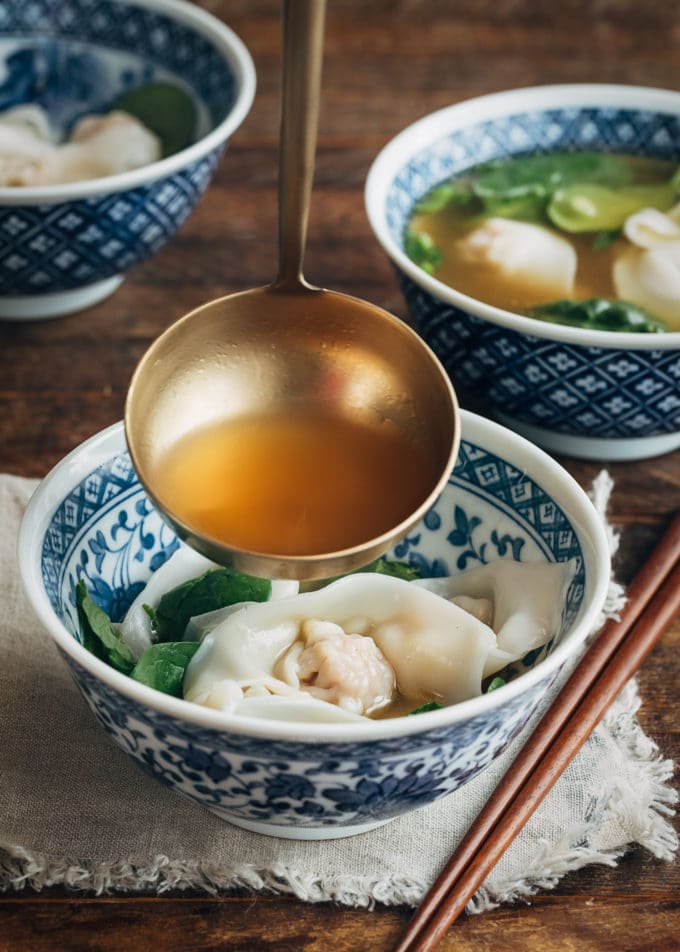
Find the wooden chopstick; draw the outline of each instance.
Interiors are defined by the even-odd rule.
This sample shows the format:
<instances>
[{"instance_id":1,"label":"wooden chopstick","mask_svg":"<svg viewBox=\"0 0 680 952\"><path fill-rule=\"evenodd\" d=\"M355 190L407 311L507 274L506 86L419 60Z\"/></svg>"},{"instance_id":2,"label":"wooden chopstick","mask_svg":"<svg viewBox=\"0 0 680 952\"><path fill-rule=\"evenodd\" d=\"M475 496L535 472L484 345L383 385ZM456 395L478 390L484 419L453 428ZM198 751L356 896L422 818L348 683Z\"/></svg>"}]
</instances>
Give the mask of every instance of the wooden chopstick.
<instances>
[{"instance_id":1,"label":"wooden chopstick","mask_svg":"<svg viewBox=\"0 0 680 952\"><path fill-rule=\"evenodd\" d=\"M680 516L679 512L629 588L628 599L619 619L608 622L576 668L493 793L414 915L394 952L424 952L433 948L486 877L514 837L518 833L585 741L625 683L635 672L680 608Z\"/></svg>"}]
</instances>

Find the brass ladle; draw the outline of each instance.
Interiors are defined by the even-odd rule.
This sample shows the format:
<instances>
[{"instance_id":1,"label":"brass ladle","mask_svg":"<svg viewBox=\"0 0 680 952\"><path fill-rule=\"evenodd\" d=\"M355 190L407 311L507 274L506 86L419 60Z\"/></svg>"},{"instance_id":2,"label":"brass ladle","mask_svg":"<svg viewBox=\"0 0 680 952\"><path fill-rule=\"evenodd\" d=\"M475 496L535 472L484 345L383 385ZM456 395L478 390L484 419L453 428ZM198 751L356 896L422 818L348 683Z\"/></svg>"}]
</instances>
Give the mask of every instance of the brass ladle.
<instances>
[{"instance_id":1,"label":"brass ladle","mask_svg":"<svg viewBox=\"0 0 680 952\"><path fill-rule=\"evenodd\" d=\"M388 312L354 297L313 287L303 279L302 266L314 164L322 54L325 0L286 0L283 9L283 69L279 185L279 274L273 285L223 297L195 309L167 329L146 352L132 378L125 409L125 429L132 462L148 494L182 539L217 562L251 574L274 578L319 579L352 570L376 558L407 533L426 512L444 486L455 460L460 436L457 401L449 379L435 356L411 328ZM414 508L400 472L394 472L392 486L402 492L406 510L398 523L371 539L361 538L339 550L298 555L248 550L213 537L184 522L158 492L157 466L171 447L201 426L240 419L249 414L303 415L323 403L323 410L349 420L378 425L386 420L427 460L432 476L422 500Z\"/></svg>"}]
</instances>

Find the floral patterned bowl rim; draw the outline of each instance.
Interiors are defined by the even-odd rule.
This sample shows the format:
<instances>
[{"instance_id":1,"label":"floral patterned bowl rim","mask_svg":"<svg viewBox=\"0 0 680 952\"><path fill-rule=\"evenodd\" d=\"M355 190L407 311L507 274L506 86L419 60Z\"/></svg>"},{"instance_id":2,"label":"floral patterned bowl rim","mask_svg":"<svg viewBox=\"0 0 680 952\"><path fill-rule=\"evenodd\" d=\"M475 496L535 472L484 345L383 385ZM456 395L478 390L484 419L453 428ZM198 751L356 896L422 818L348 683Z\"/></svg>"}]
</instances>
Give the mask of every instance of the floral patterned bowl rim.
<instances>
[{"instance_id":1,"label":"floral patterned bowl rim","mask_svg":"<svg viewBox=\"0 0 680 952\"><path fill-rule=\"evenodd\" d=\"M394 137L379 153L372 164L365 185L365 205L370 224L380 244L399 269L436 298L499 325L537 337L585 346L643 350L674 350L680 348L680 332L645 334L592 330L542 322L482 302L460 292L426 273L409 258L390 232L387 217L387 199L395 177L419 154L426 154L433 144L451 134L483 122L531 111L540 112L557 108L589 108L639 110L680 116L680 92L644 87L608 84L560 84L508 90L475 98L438 110L416 121Z\"/></svg>"},{"instance_id":2,"label":"floral patterned bowl rim","mask_svg":"<svg viewBox=\"0 0 680 952\"><path fill-rule=\"evenodd\" d=\"M215 16L185 0L144 0L144 6L187 25L210 41L227 62L234 74L235 99L227 116L212 130L190 146L168 157L140 168L98 179L52 186L18 187L0 187L0 205L19 205L62 202L134 189L169 175L199 160L226 141L241 124L250 110L256 91L256 76L253 61L245 45L233 31ZM135 0L130 0L130 5L136 6Z\"/></svg>"},{"instance_id":3,"label":"floral patterned bowl rim","mask_svg":"<svg viewBox=\"0 0 680 952\"><path fill-rule=\"evenodd\" d=\"M609 549L604 527L586 493L558 463L533 444L504 427L472 413L461 410L463 434L468 441L487 447L538 482L548 495L561 505L579 534L587 561L586 588L582 610L557 647L539 664L495 692L413 718L374 721L363 724L323 724L279 723L218 712L165 695L118 673L84 648L68 631L53 609L42 582L41 555L43 538L56 509L72 489L102 463L126 450L122 421L113 425L79 445L50 471L32 496L22 523L18 545L19 567L25 590L39 618L58 646L93 676L120 694L157 711L195 725L262 737L312 741L354 742L413 734L455 724L499 707L536 685L573 655L596 625L605 598L610 576Z\"/></svg>"}]
</instances>

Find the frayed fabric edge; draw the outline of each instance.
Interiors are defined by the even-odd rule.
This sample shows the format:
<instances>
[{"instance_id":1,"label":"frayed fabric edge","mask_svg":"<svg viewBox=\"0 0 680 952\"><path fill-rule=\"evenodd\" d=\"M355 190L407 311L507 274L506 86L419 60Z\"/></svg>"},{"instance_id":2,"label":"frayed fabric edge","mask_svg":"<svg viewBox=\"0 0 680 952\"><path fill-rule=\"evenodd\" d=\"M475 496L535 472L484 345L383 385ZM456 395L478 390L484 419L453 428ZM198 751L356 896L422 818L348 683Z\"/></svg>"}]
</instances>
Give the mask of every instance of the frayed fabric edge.
<instances>
[{"instance_id":1,"label":"frayed fabric edge","mask_svg":"<svg viewBox=\"0 0 680 952\"><path fill-rule=\"evenodd\" d=\"M152 892L157 895L176 890L197 890L213 894L245 889L250 891L292 895L306 902L336 902L347 906L371 909L377 904L415 906L422 898L427 888L427 883L405 877L383 879L334 876L328 880L294 871L287 866L274 864L270 869L258 869L254 866L244 865L218 869L208 864L173 860L161 854L148 863L138 864L133 861L94 864L90 867L83 863L50 860L46 856L7 844L0 844L0 892L28 888L38 891L58 885L78 893L88 893L99 896L121 891L128 893Z\"/></svg>"},{"instance_id":2,"label":"frayed fabric edge","mask_svg":"<svg viewBox=\"0 0 680 952\"><path fill-rule=\"evenodd\" d=\"M594 848L587 844L589 828L587 823L571 829L556 845L543 841L529 869L520 876L485 883L472 898L466 907L467 914L480 914L504 904L529 899L539 891L554 889L565 875L589 865L617 866L619 859L636 846L646 849L657 859L672 863L680 843L672 822L680 796L671 784L675 772L673 761L663 758L656 743L643 732L636 717L641 701L636 679L632 679L625 685L616 701L604 715L603 724L630 764L639 771L642 789L646 788L647 796L644 802L638 801L635 809L615 782L608 792L600 825L618 818L623 828L635 831L627 843L605 850Z\"/></svg>"},{"instance_id":3,"label":"frayed fabric edge","mask_svg":"<svg viewBox=\"0 0 680 952\"><path fill-rule=\"evenodd\" d=\"M280 863L267 870L244 864L225 869L197 862L177 861L161 854L146 864L129 861L88 865L55 860L8 844L0 844L0 891L30 887L36 890L58 885L79 892L100 895L118 891L165 893L174 890L199 890L212 894L240 889L291 895L307 902L335 902L351 907L372 909L376 904L416 906L422 899L429 884L407 877L363 878L336 876L327 880L295 871ZM672 861L679 843L671 822L678 795L668 782L673 774L672 762L661 757L657 745L643 733L635 717L640 701L634 680L625 687L617 704L606 714L605 725L648 781L650 796L637 812L635 840L607 850L595 849L582 842L589 832L585 824L571 830L557 845L543 842L532 863L533 869L525 870L521 876L483 885L465 908L469 914L478 914L508 903L528 899L540 890L552 890L566 874L593 863L613 867L633 845L642 846L659 859ZM614 817L625 811L626 826L630 824L629 808L613 788L604 811Z\"/></svg>"}]
</instances>

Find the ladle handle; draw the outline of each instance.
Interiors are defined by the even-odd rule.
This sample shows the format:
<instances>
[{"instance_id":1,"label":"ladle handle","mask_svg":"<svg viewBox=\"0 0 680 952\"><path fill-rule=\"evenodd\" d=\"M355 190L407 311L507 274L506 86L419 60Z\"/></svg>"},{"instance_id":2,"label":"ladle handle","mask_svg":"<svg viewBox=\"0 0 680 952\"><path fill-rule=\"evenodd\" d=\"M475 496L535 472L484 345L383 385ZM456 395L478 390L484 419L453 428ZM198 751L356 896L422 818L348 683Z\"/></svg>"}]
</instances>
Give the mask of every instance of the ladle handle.
<instances>
[{"instance_id":1,"label":"ladle handle","mask_svg":"<svg viewBox=\"0 0 680 952\"><path fill-rule=\"evenodd\" d=\"M303 261L315 157L318 118L326 0L283 0L283 58L279 172L279 271L276 288L295 290L308 286L303 277Z\"/></svg>"}]
</instances>

